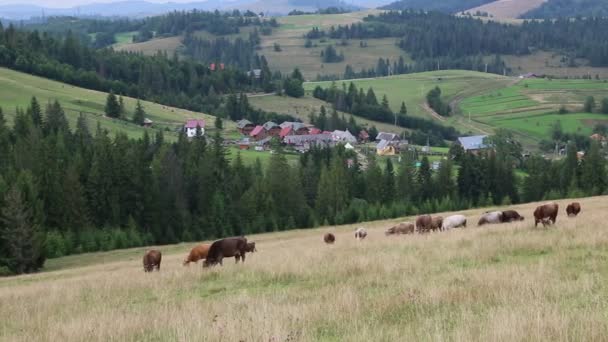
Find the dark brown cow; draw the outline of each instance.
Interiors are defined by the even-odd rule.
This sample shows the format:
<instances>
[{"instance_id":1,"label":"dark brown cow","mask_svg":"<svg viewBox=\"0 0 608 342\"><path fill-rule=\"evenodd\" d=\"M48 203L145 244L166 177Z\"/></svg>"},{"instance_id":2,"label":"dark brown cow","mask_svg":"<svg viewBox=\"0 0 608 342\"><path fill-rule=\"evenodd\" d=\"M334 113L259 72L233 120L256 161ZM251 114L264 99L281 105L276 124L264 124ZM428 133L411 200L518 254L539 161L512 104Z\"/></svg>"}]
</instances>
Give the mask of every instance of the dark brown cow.
<instances>
[{"instance_id":1,"label":"dark brown cow","mask_svg":"<svg viewBox=\"0 0 608 342\"><path fill-rule=\"evenodd\" d=\"M147 250L143 258L143 263L144 271L147 272L152 272L155 267L158 272L160 269L161 262L162 258L162 254L160 251L156 250Z\"/></svg>"},{"instance_id":2,"label":"dark brown cow","mask_svg":"<svg viewBox=\"0 0 608 342\"><path fill-rule=\"evenodd\" d=\"M439 216L435 216L437 217L433 217L432 220L431 228L433 231L437 231L441 229L443 222L443 217Z\"/></svg>"},{"instance_id":3,"label":"dark brown cow","mask_svg":"<svg viewBox=\"0 0 608 342\"><path fill-rule=\"evenodd\" d=\"M567 215L570 217L575 217L579 214L581 210L581 206L580 203L576 202L569 204L566 209Z\"/></svg>"},{"instance_id":4,"label":"dark brown cow","mask_svg":"<svg viewBox=\"0 0 608 342\"><path fill-rule=\"evenodd\" d=\"M189 265L189 263L193 262L195 263L199 261L199 260L206 259L208 253L211 246L211 244L200 244L191 249L190 253L189 254L183 263L184 266Z\"/></svg>"},{"instance_id":5,"label":"dark brown cow","mask_svg":"<svg viewBox=\"0 0 608 342\"><path fill-rule=\"evenodd\" d=\"M404 222L396 225L386 230L385 235L394 235L407 234L411 234L415 233L415 224L408 222Z\"/></svg>"},{"instance_id":6,"label":"dark brown cow","mask_svg":"<svg viewBox=\"0 0 608 342\"><path fill-rule=\"evenodd\" d=\"M416 228L419 233L424 233L428 232L432 230L433 220L431 216L429 215L422 215L417 218L416 223Z\"/></svg>"},{"instance_id":7,"label":"dark brown cow","mask_svg":"<svg viewBox=\"0 0 608 342\"><path fill-rule=\"evenodd\" d=\"M215 241L211 246L205 262L203 263L203 267L213 266L218 264L223 265L223 258L228 257L235 257L235 262L238 263L241 258L244 263L245 261L245 256L247 249L247 239L243 237L234 237L230 238L227 238Z\"/></svg>"},{"instance_id":8,"label":"dark brown cow","mask_svg":"<svg viewBox=\"0 0 608 342\"><path fill-rule=\"evenodd\" d=\"M247 245L246 252L251 253L257 252L256 246L255 242L248 242Z\"/></svg>"},{"instance_id":9,"label":"dark brown cow","mask_svg":"<svg viewBox=\"0 0 608 342\"><path fill-rule=\"evenodd\" d=\"M502 211L502 222L507 223L517 221L523 221L524 217L520 215L517 211L512 210Z\"/></svg>"},{"instance_id":10,"label":"dark brown cow","mask_svg":"<svg viewBox=\"0 0 608 342\"><path fill-rule=\"evenodd\" d=\"M539 222L546 226L550 220L552 224L555 224L558 213L559 208L558 204L553 202L554 203L548 203L544 205L537 207L534 212L535 222L535 226L536 228Z\"/></svg>"},{"instance_id":11,"label":"dark brown cow","mask_svg":"<svg viewBox=\"0 0 608 342\"><path fill-rule=\"evenodd\" d=\"M335 241L335 237L332 233L328 233L324 235L324 242L328 244L333 244Z\"/></svg>"}]
</instances>

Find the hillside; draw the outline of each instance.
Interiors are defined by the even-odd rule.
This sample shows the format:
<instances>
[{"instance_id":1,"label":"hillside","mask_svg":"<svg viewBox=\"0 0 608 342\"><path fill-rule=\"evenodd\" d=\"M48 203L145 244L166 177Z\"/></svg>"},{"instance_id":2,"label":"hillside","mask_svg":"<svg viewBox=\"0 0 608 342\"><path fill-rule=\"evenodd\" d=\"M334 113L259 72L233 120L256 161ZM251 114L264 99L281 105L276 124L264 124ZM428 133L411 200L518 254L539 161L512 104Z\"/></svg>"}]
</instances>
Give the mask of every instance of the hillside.
<instances>
[{"instance_id":1,"label":"hillside","mask_svg":"<svg viewBox=\"0 0 608 342\"><path fill-rule=\"evenodd\" d=\"M546 18L548 19L560 17L604 17L608 16L608 3L603 0L549 0L539 7L528 12L522 15L523 18Z\"/></svg>"},{"instance_id":2,"label":"hillside","mask_svg":"<svg viewBox=\"0 0 608 342\"><path fill-rule=\"evenodd\" d=\"M547 0L498 0L476 7L470 9L465 11L474 15L479 12L488 14L492 19L514 19L518 18L524 14L533 10L544 4Z\"/></svg>"},{"instance_id":3,"label":"hillside","mask_svg":"<svg viewBox=\"0 0 608 342\"><path fill-rule=\"evenodd\" d=\"M416 9L440 11L447 13L456 13L491 2L494 0L400 0L384 6L380 9L391 10L399 10Z\"/></svg>"},{"instance_id":4,"label":"hillside","mask_svg":"<svg viewBox=\"0 0 608 342\"><path fill-rule=\"evenodd\" d=\"M41 104L45 104L50 101L60 100L71 126L74 126L79 113L84 113L89 121L89 128L94 129L98 124L112 132L123 131L134 137L140 137L145 129L129 122L111 119L104 116L104 109L107 93L89 90L3 68L0 68L0 104L9 122L12 122L16 108L25 109L30 101L32 96L36 96ZM155 122L155 128L169 129L166 133L169 137L175 137L175 128L184 123L187 118L205 118L209 123L213 123L214 117L207 115L161 105L145 101L141 101L149 118ZM137 99L124 97L125 106L128 113L133 113Z\"/></svg>"},{"instance_id":5,"label":"hillside","mask_svg":"<svg viewBox=\"0 0 608 342\"><path fill-rule=\"evenodd\" d=\"M250 236L249 240L256 241L257 253L248 254L245 264L234 265L232 259L226 259L223 267L202 270L200 264L184 267L180 264L192 245L187 244L157 247L164 253L160 272L145 274L142 269L143 248L82 255L50 260L45 273L0 279L0 317L28 317L0 320L1 337L6 340L81 341L135 340L276 341L400 341L406 336L414 340L447 340L546 341L567 340L568 336L590 341L608 340L608 322L605 318L608 275L606 266L608 236L603 228L608 208L608 197L580 199L584 212L577 218L566 218L562 210L554 227L534 229L531 216L536 204L513 206L527 218L522 222L480 228L474 227L483 209L464 212L469 219L468 228L427 235L385 237L383 231L395 223L414 218ZM353 232L357 226L368 228L369 236L361 242L354 241ZM335 233L337 240L333 246L324 245L321 237L327 232ZM559 200L560 210L569 202Z\"/></svg>"}]
</instances>

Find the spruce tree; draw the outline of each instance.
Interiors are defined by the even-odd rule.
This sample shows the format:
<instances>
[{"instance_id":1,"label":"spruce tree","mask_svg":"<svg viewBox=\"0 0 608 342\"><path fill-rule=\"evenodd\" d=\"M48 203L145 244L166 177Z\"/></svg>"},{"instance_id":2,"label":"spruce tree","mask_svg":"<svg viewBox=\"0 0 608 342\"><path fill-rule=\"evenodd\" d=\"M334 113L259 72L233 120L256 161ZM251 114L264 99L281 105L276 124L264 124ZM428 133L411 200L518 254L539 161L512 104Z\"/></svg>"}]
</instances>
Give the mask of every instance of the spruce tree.
<instances>
[{"instance_id":1,"label":"spruce tree","mask_svg":"<svg viewBox=\"0 0 608 342\"><path fill-rule=\"evenodd\" d=\"M28 111L29 115L31 116L32 122L35 126L40 127L42 126L42 111L40 105L37 100L36 97L32 97Z\"/></svg>"},{"instance_id":2,"label":"spruce tree","mask_svg":"<svg viewBox=\"0 0 608 342\"><path fill-rule=\"evenodd\" d=\"M603 98L601 102L601 113L604 114L608 114L608 97L604 98Z\"/></svg>"},{"instance_id":3,"label":"spruce tree","mask_svg":"<svg viewBox=\"0 0 608 342\"><path fill-rule=\"evenodd\" d=\"M140 125L140 126L144 124L145 116L146 118L146 113L140 100L138 98L136 105L135 111L132 119L134 124Z\"/></svg>"},{"instance_id":4,"label":"spruce tree","mask_svg":"<svg viewBox=\"0 0 608 342\"><path fill-rule=\"evenodd\" d=\"M596 106L596 104L595 100L593 96L588 96L585 101L583 109L584 112L591 113L593 112Z\"/></svg>"},{"instance_id":5,"label":"spruce tree","mask_svg":"<svg viewBox=\"0 0 608 342\"><path fill-rule=\"evenodd\" d=\"M589 150L586 154L583 163L581 179L581 184L584 191L589 195L600 195L607 189L606 160L602 154L599 143L597 141L593 141Z\"/></svg>"},{"instance_id":6,"label":"spruce tree","mask_svg":"<svg viewBox=\"0 0 608 342\"><path fill-rule=\"evenodd\" d=\"M106 116L110 117L111 118L119 118L121 114L121 107L113 91L111 91L108 95L106 100L105 111Z\"/></svg>"},{"instance_id":7,"label":"spruce tree","mask_svg":"<svg viewBox=\"0 0 608 342\"><path fill-rule=\"evenodd\" d=\"M402 102L401 107L399 113L400 114L403 116L407 115L407 108L405 102Z\"/></svg>"},{"instance_id":8,"label":"spruce tree","mask_svg":"<svg viewBox=\"0 0 608 342\"><path fill-rule=\"evenodd\" d=\"M421 163L417 173L417 179L418 195L421 200L427 200L433 197L434 191L433 187L432 178L431 166L428 157L424 156L421 161Z\"/></svg>"},{"instance_id":9,"label":"spruce tree","mask_svg":"<svg viewBox=\"0 0 608 342\"><path fill-rule=\"evenodd\" d=\"M394 202L396 189L395 182L395 177L393 163L389 157L386 161L386 167L384 171L384 184L382 194L382 202L386 204Z\"/></svg>"}]
</instances>

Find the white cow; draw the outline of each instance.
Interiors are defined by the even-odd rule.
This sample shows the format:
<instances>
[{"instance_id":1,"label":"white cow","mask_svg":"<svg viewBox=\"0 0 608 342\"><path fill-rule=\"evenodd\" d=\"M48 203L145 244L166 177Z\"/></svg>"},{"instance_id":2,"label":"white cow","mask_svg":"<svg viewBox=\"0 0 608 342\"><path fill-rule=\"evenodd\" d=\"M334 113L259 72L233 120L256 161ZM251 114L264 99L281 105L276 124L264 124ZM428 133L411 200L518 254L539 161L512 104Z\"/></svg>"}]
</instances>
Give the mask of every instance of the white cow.
<instances>
[{"instance_id":1,"label":"white cow","mask_svg":"<svg viewBox=\"0 0 608 342\"><path fill-rule=\"evenodd\" d=\"M466 227L467 221L466 217L463 215L452 215L454 216L450 216L443 220L442 226L440 230L445 231L455 228L464 227Z\"/></svg>"},{"instance_id":2,"label":"white cow","mask_svg":"<svg viewBox=\"0 0 608 342\"><path fill-rule=\"evenodd\" d=\"M367 235L367 231L364 228L360 227L355 232L355 237L357 240L361 240L365 239Z\"/></svg>"},{"instance_id":3,"label":"white cow","mask_svg":"<svg viewBox=\"0 0 608 342\"><path fill-rule=\"evenodd\" d=\"M499 211L494 211L492 212L488 212L482 215L478 223L478 227L486 224L497 224L502 223L503 212Z\"/></svg>"}]
</instances>

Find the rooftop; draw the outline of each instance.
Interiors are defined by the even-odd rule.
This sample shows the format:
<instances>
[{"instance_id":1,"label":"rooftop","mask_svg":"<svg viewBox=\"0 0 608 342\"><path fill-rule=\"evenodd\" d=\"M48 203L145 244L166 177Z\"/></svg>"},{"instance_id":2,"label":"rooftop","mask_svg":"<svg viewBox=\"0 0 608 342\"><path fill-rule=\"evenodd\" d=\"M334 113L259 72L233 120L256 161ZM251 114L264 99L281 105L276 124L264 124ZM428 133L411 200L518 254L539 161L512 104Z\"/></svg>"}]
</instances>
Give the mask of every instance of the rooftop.
<instances>
[{"instance_id":1,"label":"rooftop","mask_svg":"<svg viewBox=\"0 0 608 342\"><path fill-rule=\"evenodd\" d=\"M195 128L199 127L204 128L206 124L204 120L200 119L188 119L185 125L185 128Z\"/></svg>"},{"instance_id":2,"label":"rooftop","mask_svg":"<svg viewBox=\"0 0 608 342\"><path fill-rule=\"evenodd\" d=\"M465 151L474 150L476 150L488 148L488 145L485 144L483 140L487 138L487 135L478 135L480 136L476 136L462 137L458 138L459 143L461 144Z\"/></svg>"}]
</instances>

